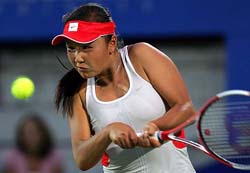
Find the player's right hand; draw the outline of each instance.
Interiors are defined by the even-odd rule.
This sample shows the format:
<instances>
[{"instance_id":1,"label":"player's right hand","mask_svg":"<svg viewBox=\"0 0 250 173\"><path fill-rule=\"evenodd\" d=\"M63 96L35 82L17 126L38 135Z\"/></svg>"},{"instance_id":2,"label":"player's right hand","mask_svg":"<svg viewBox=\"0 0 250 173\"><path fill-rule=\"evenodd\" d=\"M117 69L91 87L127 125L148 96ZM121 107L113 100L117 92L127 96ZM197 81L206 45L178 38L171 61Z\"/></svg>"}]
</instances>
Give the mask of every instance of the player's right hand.
<instances>
[{"instance_id":1,"label":"player's right hand","mask_svg":"<svg viewBox=\"0 0 250 173\"><path fill-rule=\"evenodd\" d=\"M136 146L138 142L138 138L135 132L129 125L120 122L116 122L108 125L107 127L109 131L109 137L112 142L118 145L122 148L132 148Z\"/></svg>"}]
</instances>

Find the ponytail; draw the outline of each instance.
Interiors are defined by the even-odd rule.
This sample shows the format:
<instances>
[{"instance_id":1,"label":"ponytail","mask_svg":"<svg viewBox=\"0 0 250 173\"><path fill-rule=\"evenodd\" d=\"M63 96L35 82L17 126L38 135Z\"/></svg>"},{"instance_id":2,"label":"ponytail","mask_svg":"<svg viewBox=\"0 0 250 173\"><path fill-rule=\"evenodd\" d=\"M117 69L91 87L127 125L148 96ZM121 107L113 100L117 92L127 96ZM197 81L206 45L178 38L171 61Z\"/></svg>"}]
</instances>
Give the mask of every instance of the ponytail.
<instances>
[{"instance_id":1,"label":"ponytail","mask_svg":"<svg viewBox=\"0 0 250 173\"><path fill-rule=\"evenodd\" d=\"M58 112L61 106L62 108L63 117L68 116L72 117L73 113L73 98L76 93L79 92L81 87L84 82L86 82L86 79L82 78L78 72L74 69L71 69L70 71L65 74L59 82L56 89L55 99L55 103L56 109Z\"/></svg>"}]
</instances>

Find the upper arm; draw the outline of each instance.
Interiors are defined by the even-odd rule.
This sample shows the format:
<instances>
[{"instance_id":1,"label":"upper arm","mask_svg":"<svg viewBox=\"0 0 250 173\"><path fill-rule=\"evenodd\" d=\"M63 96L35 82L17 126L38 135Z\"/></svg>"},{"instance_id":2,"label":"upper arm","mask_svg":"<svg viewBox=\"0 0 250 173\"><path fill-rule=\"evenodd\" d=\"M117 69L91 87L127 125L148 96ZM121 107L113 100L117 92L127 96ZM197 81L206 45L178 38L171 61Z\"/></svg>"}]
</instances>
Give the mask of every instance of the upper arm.
<instances>
[{"instance_id":1,"label":"upper arm","mask_svg":"<svg viewBox=\"0 0 250 173\"><path fill-rule=\"evenodd\" d=\"M131 55L137 59L141 65L147 79L157 91L164 99L169 105L171 107L176 104L180 104L185 103L190 101L190 99L186 86L180 73L176 66L173 62L169 57L159 50L148 44L144 43L138 43L132 47L131 51Z\"/></svg>"},{"instance_id":2,"label":"upper arm","mask_svg":"<svg viewBox=\"0 0 250 173\"><path fill-rule=\"evenodd\" d=\"M81 142L90 138L91 137L91 133L90 126L87 114L85 109L84 108L81 98L79 94L77 94L74 96L73 107L73 115L68 119L69 123L71 138L72 145L74 157L76 155L78 146L79 146Z\"/></svg>"}]
</instances>

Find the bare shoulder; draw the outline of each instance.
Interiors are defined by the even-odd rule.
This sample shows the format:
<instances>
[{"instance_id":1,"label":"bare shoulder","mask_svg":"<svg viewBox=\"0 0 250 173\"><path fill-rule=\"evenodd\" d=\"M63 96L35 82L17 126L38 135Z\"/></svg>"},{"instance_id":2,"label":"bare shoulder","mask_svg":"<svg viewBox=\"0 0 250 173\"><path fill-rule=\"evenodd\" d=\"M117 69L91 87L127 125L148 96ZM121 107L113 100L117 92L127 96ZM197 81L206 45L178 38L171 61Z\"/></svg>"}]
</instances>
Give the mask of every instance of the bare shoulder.
<instances>
[{"instance_id":1,"label":"bare shoulder","mask_svg":"<svg viewBox=\"0 0 250 173\"><path fill-rule=\"evenodd\" d=\"M155 57L163 57L169 60L170 60L170 58L160 50L152 45L148 43L144 42L141 42L131 45L128 46L129 55L132 57L134 57L145 60L145 59L152 58L150 59L155 59Z\"/></svg>"},{"instance_id":2,"label":"bare shoulder","mask_svg":"<svg viewBox=\"0 0 250 173\"><path fill-rule=\"evenodd\" d=\"M131 61L137 62L138 63L144 66L145 65L151 65L164 62L164 63L168 63L172 64L173 63L171 59L164 53L163 52L152 45L148 43L144 42L139 42L141 43L138 43L131 45L128 46L128 50Z\"/></svg>"},{"instance_id":3,"label":"bare shoulder","mask_svg":"<svg viewBox=\"0 0 250 173\"><path fill-rule=\"evenodd\" d=\"M128 50L130 55L135 56L140 56L144 55L149 52L154 51L156 51L156 47L155 49L151 44L144 42L138 42L140 43L136 43L128 46Z\"/></svg>"},{"instance_id":4,"label":"bare shoulder","mask_svg":"<svg viewBox=\"0 0 250 173\"><path fill-rule=\"evenodd\" d=\"M130 60L132 63L137 73L143 78L148 81L150 81L150 79L148 73L157 69L166 68L166 66L172 66L173 64L170 58L161 51L155 47L148 43L144 42L141 42L131 45L128 46L128 52Z\"/></svg>"}]
</instances>

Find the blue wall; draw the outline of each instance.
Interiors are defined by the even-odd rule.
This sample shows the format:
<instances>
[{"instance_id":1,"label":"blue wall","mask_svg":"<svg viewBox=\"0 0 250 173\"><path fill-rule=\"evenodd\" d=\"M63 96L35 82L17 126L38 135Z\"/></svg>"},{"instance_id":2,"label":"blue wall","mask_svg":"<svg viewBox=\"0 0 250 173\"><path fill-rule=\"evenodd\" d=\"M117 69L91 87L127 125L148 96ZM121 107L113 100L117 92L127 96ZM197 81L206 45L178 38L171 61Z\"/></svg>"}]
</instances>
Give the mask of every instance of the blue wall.
<instances>
[{"instance_id":1,"label":"blue wall","mask_svg":"<svg viewBox=\"0 0 250 173\"><path fill-rule=\"evenodd\" d=\"M227 81L226 88L229 89L237 88L242 89L250 89L250 80L248 76L250 73L250 31L250 1L246 0L212 0L208 1L190 0L181 0L175 1L171 0L113 0L96 0L96 2L103 4L109 8L118 27L118 31L123 37L168 38L188 36L188 37L219 36L223 37L226 42L227 59L226 63L227 75ZM1 23L0 42L12 42L47 41L62 30L61 16L74 7L84 2L89 2L82 0L52 0L48 1L8 0L1 0L0 5L0 19Z\"/></svg>"},{"instance_id":2,"label":"blue wall","mask_svg":"<svg viewBox=\"0 0 250 173\"><path fill-rule=\"evenodd\" d=\"M105 5L109 8L118 27L119 32L126 36L151 36L149 37L161 36L168 37L168 36L193 35L199 36L211 34L223 34L227 35L227 32L235 32L235 29L239 30L238 26L231 28L238 19L242 20L247 19L247 7L250 3L239 5L234 3L230 3L226 0L204 2L192 0L187 1L185 0L179 1L157 0L157 4L154 0L119 0L117 1L99 0L99 2ZM40 2L29 0L20 0L17 2L14 0L1 0L0 3L1 8L0 10L1 28L4 32L0 32L0 39L7 39L21 40L26 39L32 40L41 39L46 39L61 31L61 16L74 7L86 1L80 0L71 1L67 0L46 0ZM239 9L234 9L234 5L238 5ZM250 25L245 24L244 28ZM243 8L245 8L245 15Z\"/></svg>"}]
</instances>

